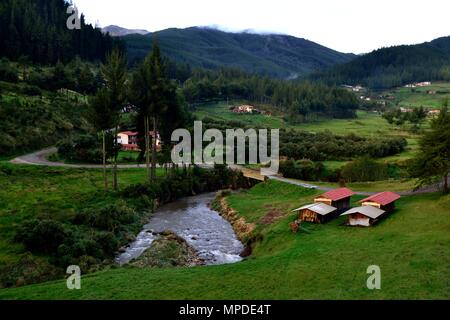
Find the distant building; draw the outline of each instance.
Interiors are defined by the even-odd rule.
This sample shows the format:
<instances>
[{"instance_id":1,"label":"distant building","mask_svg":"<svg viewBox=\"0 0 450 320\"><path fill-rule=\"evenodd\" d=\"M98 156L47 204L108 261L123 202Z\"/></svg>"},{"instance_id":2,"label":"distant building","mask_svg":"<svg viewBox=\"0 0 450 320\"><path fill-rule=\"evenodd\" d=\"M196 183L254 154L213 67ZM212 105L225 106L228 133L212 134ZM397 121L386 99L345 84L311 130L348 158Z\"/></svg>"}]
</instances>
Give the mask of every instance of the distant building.
<instances>
[{"instance_id":1,"label":"distant building","mask_svg":"<svg viewBox=\"0 0 450 320\"><path fill-rule=\"evenodd\" d=\"M413 112L413 109L409 108L407 108L401 107L400 110L402 113L409 113Z\"/></svg>"},{"instance_id":2,"label":"distant building","mask_svg":"<svg viewBox=\"0 0 450 320\"><path fill-rule=\"evenodd\" d=\"M252 113L256 110L255 109L253 106L247 105L243 105L239 106L236 106L232 111L232 112L237 113Z\"/></svg>"},{"instance_id":3,"label":"distant building","mask_svg":"<svg viewBox=\"0 0 450 320\"><path fill-rule=\"evenodd\" d=\"M412 83L414 84L408 84L403 87L407 88L410 88L423 87L432 85L432 82L428 81L424 81L426 82Z\"/></svg>"},{"instance_id":4,"label":"distant building","mask_svg":"<svg viewBox=\"0 0 450 320\"><path fill-rule=\"evenodd\" d=\"M357 92L361 92L366 90L365 88L360 85L353 86L351 85L342 85L342 87L348 89L350 91Z\"/></svg>"},{"instance_id":5,"label":"distant building","mask_svg":"<svg viewBox=\"0 0 450 320\"><path fill-rule=\"evenodd\" d=\"M429 110L428 113L429 116L436 116L440 115L441 111L440 109L431 109L433 110Z\"/></svg>"},{"instance_id":6,"label":"distant building","mask_svg":"<svg viewBox=\"0 0 450 320\"><path fill-rule=\"evenodd\" d=\"M340 213L350 208L350 202L351 198L355 193L351 190L347 188L341 188L327 192L320 196L314 199L314 203L323 203L336 208Z\"/></svg>"},{"instance_id":7,"label":"distant building","mask_svg":"<svg viewBox=\"0 0 450 320\"><path fill-rule=\"evenodd\" d=\"M136 108L135 106L131 104L127 104L126 106L122 108L122 113L130 113L135 112L133 111L137 109Z\"/></svg>"},{"instance_id":8,"label":"distant building","mask_svg":"<svg viewBox=\"0 0 450 320\"><path fill-rule=\"evenodd\" d=\"M323 203L313 203L315 204L310 204L294 210L293 211L299 213L299 218L301 221L317 223L322 224L327 222L339 216L339 212L338 212L337 208L328 205Z\"/></svg>"}]
</instances>

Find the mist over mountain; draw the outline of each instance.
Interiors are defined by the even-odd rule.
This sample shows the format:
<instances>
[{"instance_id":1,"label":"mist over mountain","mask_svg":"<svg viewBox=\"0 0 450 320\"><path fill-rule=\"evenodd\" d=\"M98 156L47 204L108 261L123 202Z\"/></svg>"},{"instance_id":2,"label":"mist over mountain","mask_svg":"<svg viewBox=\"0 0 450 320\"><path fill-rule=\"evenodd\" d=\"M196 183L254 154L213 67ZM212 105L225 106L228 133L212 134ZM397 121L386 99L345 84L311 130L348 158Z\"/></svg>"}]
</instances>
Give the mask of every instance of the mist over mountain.
<instances>
[{"instance_id":1,"label":"mist over mountain","mask_svg":"<svg viewBox=\"0 0 450 320\"><path fill-rule=\"evenodd\" d=\"M108 33L112 36L115 37L119 37L128 35L133 34L137 34L144 35L149 33L149 31L141 29L129 29L123 28L115 25L112 25L102 28L102 32L104 33Z\"/></svg>"},{"instance_id":2,"label":"mist over mountain","mask_svg":"<svg viewBox=\"0 0 450 320\"><path fill-rule=\"evenodd\" d=\"M173 28L143 35L135 34L129 34L122 37L127 46L127 51L131 64L143 59L151 50L152 43L156 38L164 55L175 61L189 64L194 67L200 67L208 69L214 69L222 67L241 69L246 72L291 79L304 76L312 72L322 70L335 65L351 61L356 55L339 52L308 40L286 35L249 32L227 32L207 27L193 27L184 29Z\"/></svg>"}]
</instances>

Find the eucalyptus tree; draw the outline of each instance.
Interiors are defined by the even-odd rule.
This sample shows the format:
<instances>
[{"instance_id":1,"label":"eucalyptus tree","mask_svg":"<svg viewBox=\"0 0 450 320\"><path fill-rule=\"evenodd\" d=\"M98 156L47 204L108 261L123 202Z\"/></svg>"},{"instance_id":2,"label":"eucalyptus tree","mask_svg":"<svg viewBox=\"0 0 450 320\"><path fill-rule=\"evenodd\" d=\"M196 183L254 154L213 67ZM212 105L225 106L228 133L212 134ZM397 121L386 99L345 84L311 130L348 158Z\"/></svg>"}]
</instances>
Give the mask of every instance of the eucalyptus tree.
<instances>
[{"instance_id":1,"label":"eucalyptus tree","mask_svg":"<svg viewBox=\"0 0 450 320\"><path fill-rule=\"evenodd\" d=\"M104 183L105 189L108 189L107 168L106 164L107 160L106 141L107 132L113 127L113 119L112 114L110 111L110 105L109 96L105 88L101 88L97 93L90 102L90 110L89 115L92 122L97 131L101 132L102 138L102 149L103 169L103 173Z\"/></svg>"}]
</instances>

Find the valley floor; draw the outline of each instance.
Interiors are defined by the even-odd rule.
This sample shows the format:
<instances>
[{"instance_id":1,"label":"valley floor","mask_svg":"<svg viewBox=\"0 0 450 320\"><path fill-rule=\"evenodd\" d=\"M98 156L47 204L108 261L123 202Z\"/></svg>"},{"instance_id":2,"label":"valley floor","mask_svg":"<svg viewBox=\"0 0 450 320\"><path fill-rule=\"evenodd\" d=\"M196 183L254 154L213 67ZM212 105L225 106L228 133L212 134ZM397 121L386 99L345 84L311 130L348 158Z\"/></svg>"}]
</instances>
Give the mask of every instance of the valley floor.
<instances>
[{"instance_id":1,"label":"valley floor","mask_svg":"<svg viewBox=\"0 0 450 320\"><path fill-rule=\"evenodd\" d=\"M229 196L226 201L248 222L256 224L255 237L261 239L257 244L251 257L245 261L237 264L205 267L159 269L114 268L82 277L82 290L70 291L63 280L18 288L0 290L0 299L450 299L450 196L435 194L403 197L399 202L396 212L373 228L351 228L343 226L342 218L325 225L303 225L304 229L297 234L290 232L289 224L295 217L291 210L311 201L317 191L275 181L268 181L249 190ZM371 265L380 265L382 276L382 289L373 291L366 289L367 269ZM2 205L2 229L13 222L14 211ZM30 182L25 179L22 183L25 190ZM47 206L59 198L47 199ZM8 231L12 232L13 226L9 225ZM272 219L263 219L269 215ZM360 200L360 195L353 200ZM17 187L9 185L9 189ZM9 241L4 239L3 245Z\"/></svg>"}]
</instances>

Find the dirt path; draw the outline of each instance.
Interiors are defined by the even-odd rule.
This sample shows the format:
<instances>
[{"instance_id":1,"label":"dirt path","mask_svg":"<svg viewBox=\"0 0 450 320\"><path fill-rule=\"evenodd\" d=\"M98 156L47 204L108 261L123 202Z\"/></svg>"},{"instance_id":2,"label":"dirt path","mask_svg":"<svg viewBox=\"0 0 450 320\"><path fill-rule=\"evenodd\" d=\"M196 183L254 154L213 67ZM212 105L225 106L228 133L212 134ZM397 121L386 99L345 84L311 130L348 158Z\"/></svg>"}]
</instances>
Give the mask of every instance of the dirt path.
<instances>
[{"instance_id":1,"label":"dirt path","mask_svg":"<svg viewBox=\"0 0 450 320\"><path fill-rule=\"evenodd\" d=\"M11 163L54 167L80 168L93 169L101 169L103 165L79 164L68 164L60 162L53 162L46 159L51 154L57 152L56 148L52 147L29 154L20 156L10 161ZM305 188L314 189L322 191L329 191L336 188L331 187L319 186L289 179L277 176L271 176L269 179L300 186ZM406 196L407 195L416 195L436 192L440 190L441 184L426 187L415 191L407 191L397 192L398 194ZM145 169L145 164L131 164L129 165L118 165L118 169L129 169L138 168ZM378 193L376 192L372 192L356 191L356 195L369 196ZM249 169L245 169L240 166L231 166L236 169L247 172L249 171ZM260 174L256 170L254 174ZM385 190L381 190L378 192L387 191ZM449 178L449 184L450 182L450 176Z\"/></svg>"},{"instance_id":2,"label":"dirt path","mask_svg":"<svg viewBox=\"0 0 450 320\"><path fill-rule=\"evenodd\" d=\"M52 147L29 154L20 156L10 161L11 163L18 164L22 164L42 166L56 167L79 168L95 169L99 169L103 168L102 165L86 164L68 164L60 162L53 162L46 159L49 155L57 152L56 148ZM134 164L130 165L118 165L118 168L122 169L141 168L145 168L145 165L139 164Z\"/></svg>"},{"instance_id":3,"label":"dirt path","mask_svg":"<svg viewBox=\"0 0 450 320\"><path fill-rule=\"evenodd\" d=\"M334 187L317 186L317 185L306 183L285 178L277 176L271 176L270 179L279 181L291 184L300 186L305 188L314 189L326 192L335 189ZM437 184L439 185L425 187L416 191L401 191L396 193L403 196L416 195L436 192L440 190L441 184ZM369 196L385 191L389 190L382 190L375 192L355 191L356 195ZM449 180L450 183L450 177Z\"/></svg>"}]
</instances>

